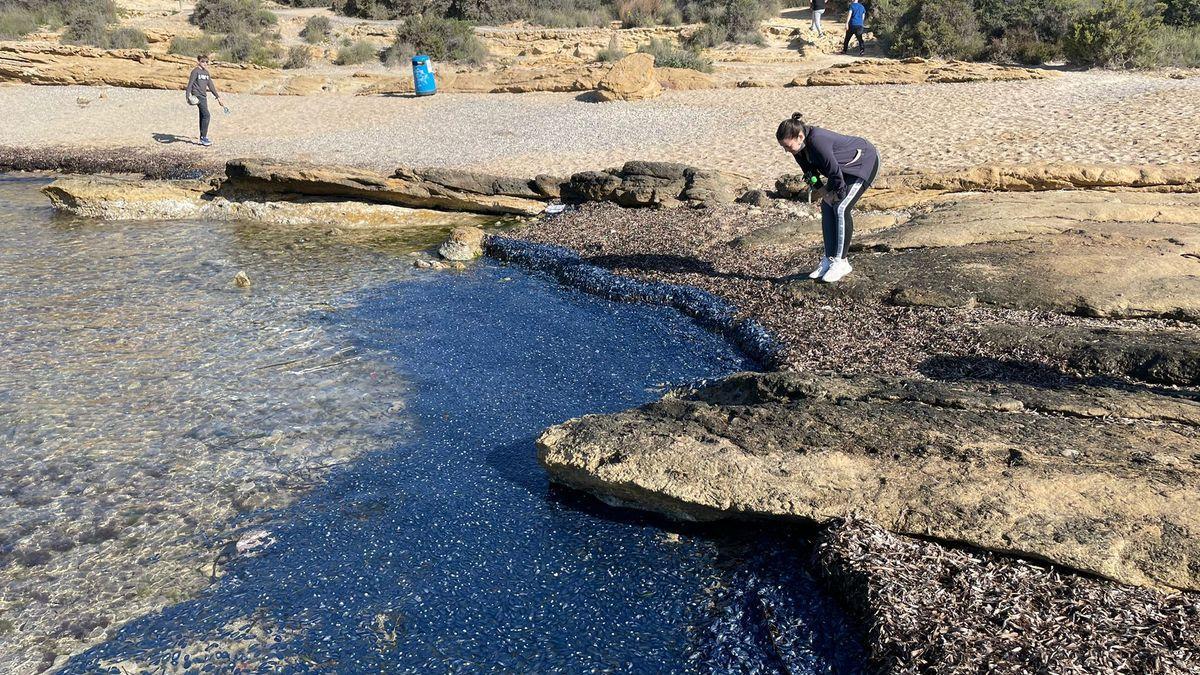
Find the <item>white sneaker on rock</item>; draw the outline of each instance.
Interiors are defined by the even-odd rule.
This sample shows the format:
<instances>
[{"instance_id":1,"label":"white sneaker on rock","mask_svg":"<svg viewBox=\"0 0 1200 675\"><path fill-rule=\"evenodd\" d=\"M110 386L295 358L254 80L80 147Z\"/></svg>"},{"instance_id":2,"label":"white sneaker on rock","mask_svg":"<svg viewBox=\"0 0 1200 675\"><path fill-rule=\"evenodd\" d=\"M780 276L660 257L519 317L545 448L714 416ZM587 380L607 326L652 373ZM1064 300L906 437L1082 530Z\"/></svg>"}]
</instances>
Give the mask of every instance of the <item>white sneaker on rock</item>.
<instances>
[{"instance_id":1,"label":"white sneaker on rock","mask_svg":"<svg viewBox=\"0 0 1200 675\"><path fill-rule=\"evenodd\" d=\"M833 283L839 281L852 272L852 267L846 258L833 258L830 263L827 271L821 278L822 282Z\"/></svg>"},{"instance_id":2,"label":"white sneaker on rock","mask_svg":"<svg viewBox=\"0 0 1200 675\"><path fill-rule=\"evenodd\" d=\"M816 269L808 275L810 279L820 279L830 270L831 260L829 257L823 257L818 268Z\"/></svg>"}]
</instances>

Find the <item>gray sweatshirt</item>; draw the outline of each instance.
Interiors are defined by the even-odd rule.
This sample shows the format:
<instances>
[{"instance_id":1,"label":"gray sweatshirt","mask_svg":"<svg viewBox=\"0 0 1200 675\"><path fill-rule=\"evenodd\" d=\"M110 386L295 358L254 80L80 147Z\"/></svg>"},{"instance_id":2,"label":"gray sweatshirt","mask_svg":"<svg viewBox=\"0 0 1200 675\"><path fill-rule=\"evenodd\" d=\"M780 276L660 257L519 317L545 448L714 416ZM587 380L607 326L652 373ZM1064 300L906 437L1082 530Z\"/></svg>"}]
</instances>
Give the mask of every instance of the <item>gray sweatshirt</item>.
<instances>
[{"instance_id":1,"label":"gray sweatshirt","mask_svg":"<svg viewBox=\"0 0 1200 675\"><path fill-rule=\"evenodd\" d=\"M207 92L211 91L214 96L219 96L212 79L207 70L197 65L191 72L186 90L187 94L200 98L206 98Z\"/></svg>"}]
</instances>

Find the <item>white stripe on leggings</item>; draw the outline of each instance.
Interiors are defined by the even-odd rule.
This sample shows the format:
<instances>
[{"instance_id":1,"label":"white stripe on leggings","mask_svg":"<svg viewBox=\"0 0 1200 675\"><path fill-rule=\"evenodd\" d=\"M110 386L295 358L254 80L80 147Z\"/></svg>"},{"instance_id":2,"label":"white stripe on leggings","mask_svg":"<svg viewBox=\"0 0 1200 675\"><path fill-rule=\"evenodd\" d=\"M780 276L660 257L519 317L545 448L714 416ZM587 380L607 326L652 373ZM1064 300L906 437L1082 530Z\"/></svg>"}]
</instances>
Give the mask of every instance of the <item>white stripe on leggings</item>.
<instances>
[{"instance_id":1,"label":"white stripe on leggings","mask_svg":"<svg viewBox=\"0 0 1200 675\"><path fill-rule=\"evenodd\" d=\"M838 242L836 258L844 258L845 212L847 205L851 202L862 186L862 181L855 180L851 185L847 192L846 197L839 202L837 209Z\"/></svg>"}]
</instances>

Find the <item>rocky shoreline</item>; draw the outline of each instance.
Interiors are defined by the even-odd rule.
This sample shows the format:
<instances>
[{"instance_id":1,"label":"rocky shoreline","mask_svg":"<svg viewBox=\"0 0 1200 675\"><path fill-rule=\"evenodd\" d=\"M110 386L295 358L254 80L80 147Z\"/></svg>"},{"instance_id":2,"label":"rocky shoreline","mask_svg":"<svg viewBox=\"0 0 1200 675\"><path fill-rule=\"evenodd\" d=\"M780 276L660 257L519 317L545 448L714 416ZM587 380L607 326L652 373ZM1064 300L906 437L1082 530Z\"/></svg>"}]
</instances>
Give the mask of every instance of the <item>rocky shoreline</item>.
<instances>
[{"instance_id":1,"label":"rocky shoreline","mask_svg":"<svg viewBox=\"0 0 1200 675\"><path fill-rule=\"evenodd\" d=\"M1196 312L1200 226L1193 178L1143 181L1138 170L1117 181L1094 173L1073 192L1059 180L1012 180L1009 172L983 171L1020 192L962 192L948 179L888 177L874 197L877 211L862 219L854 278L832 288L803 279L820 236L811 209L765 197L758 206L676 211L631 211L601 204L520 226L512 235L575 250L584 261L639 280L694 285L727 300L784 344L783 372L741 375L616 415L589 416L549 429L539 442L539 457L555 481L622 503L691 519L782 518L822 526L820 566L828 583L860 619L878 672L1133 672L1195 673L1200 667L1197 529L1200 456L1200 373L1193 365L1200 343ZM1151 259L1135 274L1121 274L1108 261ZM963 173L956 177L972 189L983 187Z\"/></svg>"},{"instance_id":2,"label":"rocky shoreline","mask_svg":"<svg viewBox=\"0 0 1200 675\"><path fill-rule=\"evenodd\" d=\"M647 161L563 178L514 179L463 172L397 170L391 177L350 169L236 160L217 181L191 187L203 209L218 199L437 209L526 216L524 223L481 244L490 255L606 297L671 305L730 337L773 372L737 376L616 415L589 416L549 429L539 442L539 456L554 480L601 497L690 519L776 518L820 525L819 569L862 623L878 672L972 672L985 665L998 672L1194 672L1200 669L1200 555L1196 535L1200 525L1200 167L989 166L951 174L886 175L867 198L854 249L855 275L836 287L808 282L804 275L815 254L820 228L813 207L794 200L793 179L783 176L771 190L755 189L737 176ZM56 204L75 213L111 216L113 184L62 179ZM536 215L557 199L575 204L560 215ZM78 198L95 187L105 188L87 209ZM188 190L176 183L142 188Z\"/></svg>"}]
</instances>

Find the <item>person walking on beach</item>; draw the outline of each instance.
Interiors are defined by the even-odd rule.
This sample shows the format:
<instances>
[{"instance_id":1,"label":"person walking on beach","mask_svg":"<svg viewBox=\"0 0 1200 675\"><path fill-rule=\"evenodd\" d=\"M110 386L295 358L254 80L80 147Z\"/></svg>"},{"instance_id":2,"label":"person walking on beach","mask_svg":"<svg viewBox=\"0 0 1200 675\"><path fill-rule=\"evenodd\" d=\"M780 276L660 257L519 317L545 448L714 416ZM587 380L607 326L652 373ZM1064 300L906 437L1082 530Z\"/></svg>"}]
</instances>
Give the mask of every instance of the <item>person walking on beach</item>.
<instances>
[{"instance_id":1,"label":"person walking on beach","mask_svg":"<svg viewBox=\"0 0 1200 675\"><path fill-rule=\"evenodd\" d=\"M853 219L852 210L876 177L880 167L880 156L875 147L863 138L839 134L825 129L808 125L798 111L780 123L775 136L781 147L792 155L803 171L807 183L812 190L820 175L826 177L825 192L821 207L824 254L818 267L808 277L830 283L839 281L851 272L852 268L847 258L853 232Z\"/></svg>"},{"instance_id":2,"label":"person walking on beach","mask_svg":"<svg viewBox=\"0 0 1200 675\"><path fill-rule=\"evenodd\" d=\"M865 54L865 50L863 34L866 13L866 7L858 0L853 0L849 7L846 32L843 45L843 54L848 53L851 37L856 35L858 42L860 56Z\"/></svg>"},{"instance_id":3,"label":"person walking on beach","mask_svg":"<svg viewBox=\"0 0 1200 675\"><path fill-rule=\"evenodd\" d=\"M210 91L215 97L218 103L228 112L228 108L224 104L217 90L207 67L209 62L209 55L202 54L197 57L197 65L191 72L185 93L189 104L197 106L199 111L199 126L200 136L199 143L203 146L213 145L208 136L208 131L211 118L207 101L207 95Z\"/></svg>"},{"instance_id":4,"label":"person walking on beach","mask_svg":"<svg viewBox=\"0 0 1200 675\"><path fill-rule=\"evenodd\" d=\"M812 16L811 29L817 33L818 37L823 37L824 35L821 23L821 19L826 7L826 0L811 0L810 8Z\"/></svg>"}]
</instances>

